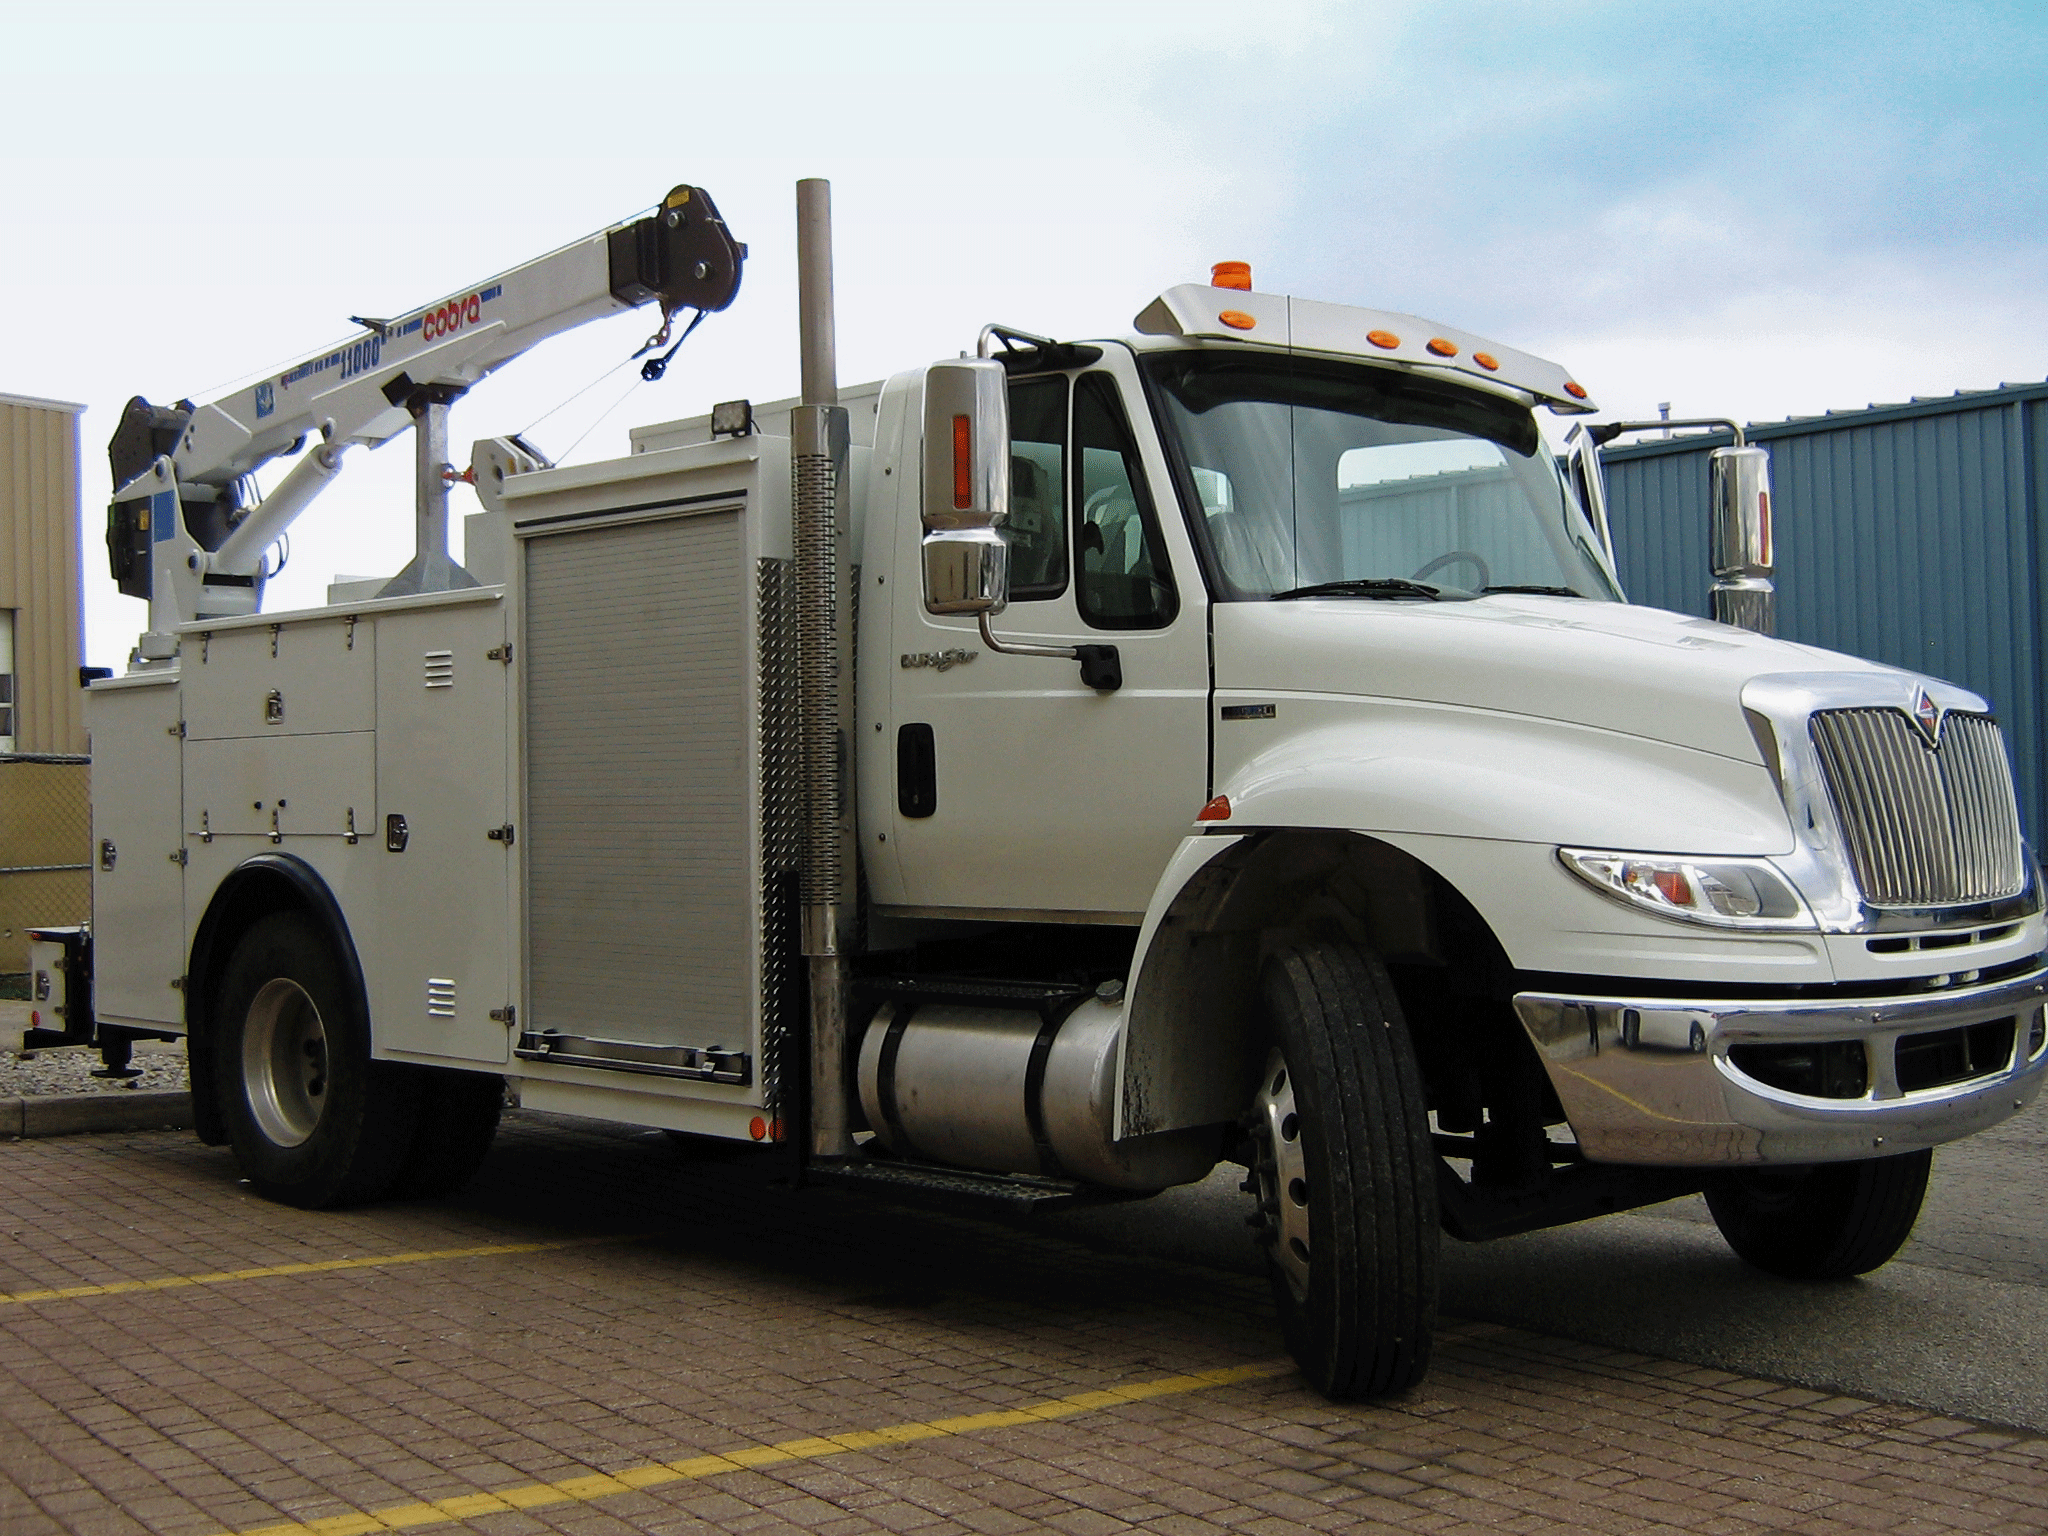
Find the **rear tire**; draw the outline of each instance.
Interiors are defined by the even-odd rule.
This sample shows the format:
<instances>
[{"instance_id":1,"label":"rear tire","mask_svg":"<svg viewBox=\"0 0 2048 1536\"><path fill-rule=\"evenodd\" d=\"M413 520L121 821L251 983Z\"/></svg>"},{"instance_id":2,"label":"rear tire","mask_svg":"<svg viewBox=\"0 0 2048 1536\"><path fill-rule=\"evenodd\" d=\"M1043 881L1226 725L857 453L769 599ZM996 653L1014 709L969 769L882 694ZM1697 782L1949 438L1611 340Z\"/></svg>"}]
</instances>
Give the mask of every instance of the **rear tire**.
<instances>
[{"instance_id":1,"label":"rear tire","mask_svg":"<svg viewBox=\"0 0 2048 1536\"><path fill-rule=\"evenodd\" d=\"M1714 1221L1731 1248L1748 1264L1781 1277L1802 1280L1840 1280L1870 1272L1887 1263L1908 1240L1921 1209L1931 1167L1931 1149L1884 1158L1790 1168L1761 1168L1722 1173L1707 1185L1706 1196Z\"/></svg>"},{"instance_id":2,"label":"rear tire","mask_svg":"<svg viewBox=\"0 0 2048 1536\"><path fill-rule=\"evenodd\" d=\"M1262 979L1262 1011L1275 1045L1249 1117L1256 1156L1251 1184L1261 1201L1260 1236L1288 1349L1310 1382L1331 1399L1374 1397L1407 1390L1427 1373L1437 1301L1440 1234L1435 1161L1421 1076L1391 983L1378 961L1352 946L1332 943L1289 946L1271 958Z\"/></svg>"},{"instance_id":3,"label":"rear tire","mask_svg":"<svg viewBox=\"0 0 2048 1536\"><path fill-rule=\"evenodd\" d=\"M408 1069L420 1079L421 1105L417 1130L400 1172L386 1197L395 1200L439 1199L458 1191L477 1175L493 1141L504 1105L504 1080L498 1075L443 1068L415 1067Z\"/></svg>"},{"instance_id":4,"label":"rear tire","mask_svg":"<svg viewBox=\"0 0 2048 1536\"><path fill-rule=\"evenodd\" d=\"M220 1107L236 1160L250 1182L268 1198L309 1209L375 1200L391 1186L414 1139L419 1114L420 1080L414 1072L395 1064L372 1062L366 1008L321 930L301 912L281 912L260 919L242 937L225 969L214 1014L219 1021L214 1063Z\"/></svg>"}]
</instances>

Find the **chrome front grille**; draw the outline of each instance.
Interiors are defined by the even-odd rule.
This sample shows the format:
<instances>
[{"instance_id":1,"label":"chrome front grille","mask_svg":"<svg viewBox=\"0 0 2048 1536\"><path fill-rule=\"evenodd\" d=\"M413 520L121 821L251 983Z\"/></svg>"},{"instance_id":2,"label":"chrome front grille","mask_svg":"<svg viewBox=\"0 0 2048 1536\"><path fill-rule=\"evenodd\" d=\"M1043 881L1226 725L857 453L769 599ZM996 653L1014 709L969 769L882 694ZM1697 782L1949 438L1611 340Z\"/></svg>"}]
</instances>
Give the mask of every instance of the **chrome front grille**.
<instances>
[{"instance_id":1,"label":"chrome front grille","mask_svg":"<svg viewBox=\"0 0 2048 1536\"><path fill-rule=\"evenodd\" d=\"M2018 894L2025 885L2025 865L2012 776L1999 727L1988 715L1951 712L1944 719L1938 746L1931 745L1906 712L1891 707L1817 711L1811 718L1811 734L1846 841L1856 880L1867 902L1879 907L1938 907L2000 899Z\"/></svg>"}]
</instances>

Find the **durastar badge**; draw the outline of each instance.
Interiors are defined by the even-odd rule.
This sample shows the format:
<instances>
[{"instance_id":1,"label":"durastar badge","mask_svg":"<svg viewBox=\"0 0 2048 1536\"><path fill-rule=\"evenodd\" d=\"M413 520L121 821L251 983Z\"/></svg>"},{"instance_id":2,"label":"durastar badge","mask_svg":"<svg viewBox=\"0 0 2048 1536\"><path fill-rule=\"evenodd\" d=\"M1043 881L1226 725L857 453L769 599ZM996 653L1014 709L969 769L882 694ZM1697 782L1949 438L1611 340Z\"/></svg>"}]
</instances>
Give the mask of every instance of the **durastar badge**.
<instances>
[{"instance_id":1,"label":"durastar badge","mask_svg":"<svg viewBox=\"0 0 2048 1536\"><path fill-rule=\"evenodd\" d=\"M899 663L903 669L930 668L943 673L956 665L972 662L979 652L958 647L936 652L907 653L900 656Z\"/></svg>"}]
</instances>

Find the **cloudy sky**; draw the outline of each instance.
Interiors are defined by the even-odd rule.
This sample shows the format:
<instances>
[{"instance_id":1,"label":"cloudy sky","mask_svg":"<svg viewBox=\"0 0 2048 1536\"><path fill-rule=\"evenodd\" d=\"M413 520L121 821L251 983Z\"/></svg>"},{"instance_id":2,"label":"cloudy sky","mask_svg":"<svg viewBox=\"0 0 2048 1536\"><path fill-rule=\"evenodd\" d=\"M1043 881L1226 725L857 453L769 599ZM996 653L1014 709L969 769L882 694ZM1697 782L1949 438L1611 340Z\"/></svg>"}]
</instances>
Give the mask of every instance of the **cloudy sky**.
<instances>
[{"instance_id":1,"label":"cloudy sky","mask_svg":"<svg viewBox=\"0 0 2048 1536\"><path fill-rule=\"evenodd\" d=\"M125 398L203 399L347 335L346 317L412 308L643 209L679 180L707 187L752 255L739 303L705 324L659 386L620 373L539 422L536 440L582 460L623 452L628 425L695 414L720 398L785 396L795 388L792 182L831 177L837 213L842 379L870 378L962 349L991 318L1058 335L1117 334L1153 294L1226 258L1251 260L1259 288L1417 313L1559 359L1615 414L1733 414L1752 421L2048 375L2048 7L1995 0L1860 4L1322 0L1034 0L1030 3L563 3L133 4L0 2L0 173L6 187L0 391L82 401L89 659L118 666L145 615L111 588L101 551L106 439ZM404 438L351 466L302 523L269 607L317 601L332 574L394 571L410 552L410 455ZM636 313L546 344L456 407L454 442L525 427L618 364L649 328Z\"/></svg>"}]
</instances>

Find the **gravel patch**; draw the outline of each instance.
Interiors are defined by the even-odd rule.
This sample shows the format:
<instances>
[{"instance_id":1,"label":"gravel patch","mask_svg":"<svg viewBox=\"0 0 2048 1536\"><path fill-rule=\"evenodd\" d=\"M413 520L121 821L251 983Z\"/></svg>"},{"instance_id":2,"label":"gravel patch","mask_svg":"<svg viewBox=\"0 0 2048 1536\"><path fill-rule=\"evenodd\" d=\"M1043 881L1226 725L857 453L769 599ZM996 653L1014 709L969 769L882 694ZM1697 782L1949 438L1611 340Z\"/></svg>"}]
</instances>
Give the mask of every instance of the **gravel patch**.
<instances>
[{"instance_id":1,"label":"gravel patch","mask_svg":"<svg viewBox=\"0 0 2048 1536\"><path fill-rule=\"evenodd\" d=\"M22 1003L0 1002L0 1042L10 1048L0 1050L0 1100L86 1093L143 1090L185 1091L189 1087L183 1042L138 1041L130 1065L141 1070L142 1076L123 1080L96 1078L90 1074L102 1065L97 1051L82 1047L69 1047L24 1053L18 1050L22 1030L28 1026L28 1006Z\"/></svg>"},{"instance_id":2,"label":"gravel patch","mask_svg":"<svg viewBox=\"0 0 2048 1536\"><path fill-rule=\"evenodd\" d=\"M150 1051L138 1045L130 1065L141 1070L141 1076L122 1080L96 1078L90 1074L102 1065L97 1051L76 1047L32 1052L0 1051L0 1099L130 1090L160 1090L185 1091L188 1087L187 1063L182 1048L166 1048Z\"/></svg>"}]
</instances>

